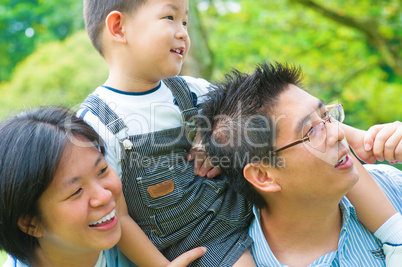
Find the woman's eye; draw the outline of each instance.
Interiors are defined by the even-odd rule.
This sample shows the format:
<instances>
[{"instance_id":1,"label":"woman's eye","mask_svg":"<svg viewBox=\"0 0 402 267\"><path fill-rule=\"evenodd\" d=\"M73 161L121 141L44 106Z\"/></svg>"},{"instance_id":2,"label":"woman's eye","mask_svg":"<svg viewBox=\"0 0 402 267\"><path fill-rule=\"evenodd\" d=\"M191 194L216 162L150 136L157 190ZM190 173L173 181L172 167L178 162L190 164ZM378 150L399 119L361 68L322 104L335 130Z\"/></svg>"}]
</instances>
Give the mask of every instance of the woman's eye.
<instances>
[{"instance_id":1,"label":"woman's eye","mask_svg":"<svg viewBox=\"0 0 402 267\"><path fill-rule=\"evenodd\" d=\"M106 166L106 167L100 170L98 174L99 175L100 175L106 172L108 168L108 166Z\"/></svg>"},{"instance_id":2,"label":"woman's eye","mask_svg":"<svg viewBox=\"0 0 402 267\"><path fill-rule=\"evenodd\" d=\"M82 188L80 188L71 195L72 197L78 195L82 190Z\"/></svg>"}]
</instances>

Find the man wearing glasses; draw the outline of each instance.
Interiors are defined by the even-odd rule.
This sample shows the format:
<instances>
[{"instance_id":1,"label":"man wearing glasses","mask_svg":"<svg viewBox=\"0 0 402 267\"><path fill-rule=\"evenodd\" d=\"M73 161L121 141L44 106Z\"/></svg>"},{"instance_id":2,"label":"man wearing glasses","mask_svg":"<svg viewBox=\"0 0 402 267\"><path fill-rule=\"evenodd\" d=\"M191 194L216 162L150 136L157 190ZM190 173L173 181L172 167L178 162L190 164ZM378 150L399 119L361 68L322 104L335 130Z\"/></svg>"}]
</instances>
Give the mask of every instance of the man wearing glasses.
<instances>
[{"instance_id":1,"label":"man wearing glasses","mask_svg":"<svg viewBox=\"0 0 402 267\"><path fill-rule=\"evenodd\" d=\"M328 105L301 89L302 74L300 68L279 64L263 63L250 75L236 71L207 95L199 122L201 138L211 158L229 179L232 187L254 204L255 218L250 227L249 235L254 239L252 253L258 266L385 266L386 262L382 247L387 256L387 266L402 266L401 238L402 184L402 172L390 166L372 165L367 168L372 177L377 181L388 198L376 186L372 187L372 178L350 152L345 130L350 141L363 145L356 140L361 132L342 125L344 114L342 104ZM356 218L361 215L360 219L370 230L390 226L392 238L379 234L375 236ZM372 226L377 217L391 218L381 225ZM345 197L347 193L356 207ZM401 136L392 148L398 147Z\"/></svg>"}]
</instances>

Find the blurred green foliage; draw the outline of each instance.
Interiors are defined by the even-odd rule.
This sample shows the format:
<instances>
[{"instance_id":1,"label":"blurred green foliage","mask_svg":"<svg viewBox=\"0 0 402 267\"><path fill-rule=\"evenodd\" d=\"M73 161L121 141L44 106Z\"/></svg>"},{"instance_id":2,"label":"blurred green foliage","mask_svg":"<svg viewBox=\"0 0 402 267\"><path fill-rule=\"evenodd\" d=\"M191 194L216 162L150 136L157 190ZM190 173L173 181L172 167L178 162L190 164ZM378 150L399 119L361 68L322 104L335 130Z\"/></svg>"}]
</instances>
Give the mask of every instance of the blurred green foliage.
<instances>
[{"instance_id":1,"label":"blurred green foliage","mask_svg":"<svg viewBox=\"0 0 402 267\"><path fill-rule=\"evenodd\" d=\"M0 265L4 265L3 264L6 260L7 259L7 255L4 251L0 251Z\"/></svg>"},{"instance_id":2,"label":"blurred green foliage","mask_svg":"<svg viewBox=\"0 0 402 267\"><path fill-rule=\"evenodd\" d=\"M301 65L306 73L305 87L327 102L340 101L344 104L347 115L345 122L359 128L366 129L373 124L401 120L402 116L402 78L396 70L384 57L383 52L366 32L360 29L348 26L326 16L307 6L308 0L190 0L190 4L197 4L204 27L207 31L208 43L214 56L213 79L220 79L234 67L243 71L251 71L255 64L265 59L283 61ZM28 1L6 0L0 4L0 51L0 72L9 74L0 84L0 93L4 96L0 101L0 118L18 108L40 104L60 103L71 105L81 102L87 94L107 78L106 64L91 46L83 31L82 0L66 0L62 1L48 0L32 0ZM376 31L393 54L396 62L402 62L402 25L400 0L316 0L315 3L331 11L340 18L348 18L362 25L368 25ZM34 29L35 34L28 39L24 31L30 27Z\"/></svg>"},{"instance_id":3,"label":"blurred green foliage","mask_svg":"<svg viewBox=\"0 0 402 267\"><path fill-rule=\"evenodd\" d=\"M62 40L80 29L84 28L82 16L82 1L72 0L65 0L61 1L55 0L2 0L0 3L0 31L1 35L0 42L0 81L9 80L14 67L19 62L34 51L37 47L48 42L56 40Z\"/></svg>"},{"instance_id":4,"label":"blurred green foliage","mask_svg":"<svg viewBox=\"0 0 402 267\"><path fill-rule=\"evenodd\" d=\"M295 1L280 1L262 0L256 1L241 0L235 1L200 1L203 8L202 17L209 35L209 41L215 60L214 78L220 78L234 67L240 70L250 71L254 65L264 59L290 62L302 66L306 74L305 85L307 89L327 102L338 101L343 103L347 113L346 122L356 127L366 129L373 124L393 121L402 119L402 78L387 65L381 53L373 46L369 36L357 29L343 25ZM395 52L397 61L402 62L402 7L399 0L389 1L351 0L322 0L314 2L334 11L341 17L349 17L359 22L370 22L377 26L385 41ZM233 2L241 5L241 12L230 12Z\"/></svg>"},{"instance_id":5,"label":"blurred green foliage","mask_svg":"<svg viewBox=\"0 0 402 267\"><path fill-rule=\"evenodd\" d=\"M107 64L92 47L85 31L80 31L63 41L59 41L47 43L39 47L35 52L30 55L15 68L11 81L0 84L0 93L3 97L0 100L0 117L4 117L12 113L18 112L18 109L31 107L39 105L60 104L69 106L73 106L82 102L86 97L90 93L98 86L104 82L108 74Z\"/></svg>"},{"instance_id":6,"label":"blurred green foliage","mask_svg":"<svg viewBox=\"0 0 402 267\"><path fill-rule=\"evenodd\" d=\"M402 76L384 55L384 53L368 34L361 30L324 16L306 5L313 1L301 0L190 0L190 4L198 4L210 47L214 55L213 79L220 79L234 67L242 71L251 71L255 65L265 59L300 64L306 73L305 87L326 102L339 101L345 105L347 123L358 128L365 129L374 124L402 120ZM108 74L107 65L92 47L83 29L82 0L2 0L0 4L0 77L0 118L16 113L20 109L32 106L48 104L79 105L89 93L104 81ZM340 18L351 18L365 27L374 29L382 39L392 55L391 59L401 66L402 62L402 6L400 0L317 0L314 2L332 11Z\"/></svg>"}]
</instances>

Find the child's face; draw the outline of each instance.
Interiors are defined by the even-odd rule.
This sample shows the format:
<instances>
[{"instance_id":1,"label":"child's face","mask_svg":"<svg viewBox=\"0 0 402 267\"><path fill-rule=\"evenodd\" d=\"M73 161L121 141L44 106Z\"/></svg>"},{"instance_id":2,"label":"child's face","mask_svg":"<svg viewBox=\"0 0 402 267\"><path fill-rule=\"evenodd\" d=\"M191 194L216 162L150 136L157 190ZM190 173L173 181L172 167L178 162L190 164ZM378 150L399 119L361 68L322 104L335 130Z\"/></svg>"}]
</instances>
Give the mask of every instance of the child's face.
<instances>
[{"instance_id":1,"label":"child's face","mask_svg":"<svg viewBox=\"0 0 402 267\"><path fill-rule=\"evenodd\" d=\"M147 0L144 5L140 6L129 19L125 22L126 28L126 35L132 61L130 63L135 70L134 75L138 75L144 79L153 82L176 75L180 72L181 67L190 47L190 41L187 30L188 14L188 0Z\"/></svg>"},{"instance_id":2,"label":"child's face","mask_svg":"<svg viewBox=\"0 0 402 267\"><path fill-rule=\"evenodd\" d=\"M95 147L85 147L69 144L65 149L59 166L56 171L54 179L39 199L39 208L43 219L39 223L39 230L41 234L40 242L65 251L73 251L78 250L82 252L110 249L119 241L121 234L121 228L115 213L122 190L121 183L115 171L109 166L101 153Z\"/></svg>"}]
</instances>

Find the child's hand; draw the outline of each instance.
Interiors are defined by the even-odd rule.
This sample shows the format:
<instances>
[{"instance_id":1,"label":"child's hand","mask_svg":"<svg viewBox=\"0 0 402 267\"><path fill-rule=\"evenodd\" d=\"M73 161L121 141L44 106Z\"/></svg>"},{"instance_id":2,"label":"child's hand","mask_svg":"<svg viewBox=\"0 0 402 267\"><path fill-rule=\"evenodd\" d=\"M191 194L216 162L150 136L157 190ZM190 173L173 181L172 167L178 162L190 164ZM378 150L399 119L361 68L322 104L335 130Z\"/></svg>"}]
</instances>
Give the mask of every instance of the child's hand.
<instances>
[{"instance_id":1,"label":"child's hand","mask_svg":"<svg viewBox=\"0 0 402 267\"><path fill-rule=\"evenodd\" d=\"M203 177L208 176L206 177L211 178L215 177L221 173L219 167L213 167L213 166L203 146L201 145L194 145L196 146L192 147L186 157L188 161L190 161L194 160L194 174Z\"/></svg>"},{"instance_id":2,"label":"child's hand","mask_svg":"<svg viewBox=\"0 0 402 267\"><path fill-rule=\"evenodd\" d=\"M372 126L367 132L364 137L364 147L365 151L371 151L376 159L380 161L386 160L392 163L402 163L402 123L398 121L391 123Z\"/></svg>"},{"instance_id":3,"label":"child's hand","mask_svg":"<svg viewBox=\"0 0 402 267\"><path fill-rule=\"evenodd\" d=\"M196 259L199 258L205 254L206 250L206 248L204 247L198 247L184 253L178 257L169 264L168 263L167 267L177 267L186 266Z\"/></svg>"},{"instance_id":4,"label":"child's hand","mask_svg":"<svg viewBox=\"0 0 402 267\"><path fill-rule=\"evenodd\" d=\"M367 163L375 163L376 159L372 151L371 150L367 151L364 148L364 138L366 134L366 131L360 130L352 127L345 124L341 124L341 126L344 131L345 132L348 143L357 157L361 160Z\"/></svg>"}]
</instances>

